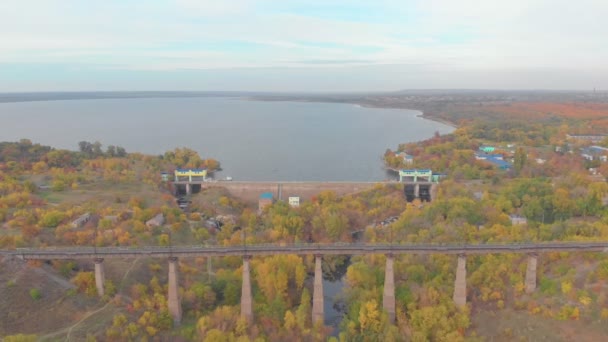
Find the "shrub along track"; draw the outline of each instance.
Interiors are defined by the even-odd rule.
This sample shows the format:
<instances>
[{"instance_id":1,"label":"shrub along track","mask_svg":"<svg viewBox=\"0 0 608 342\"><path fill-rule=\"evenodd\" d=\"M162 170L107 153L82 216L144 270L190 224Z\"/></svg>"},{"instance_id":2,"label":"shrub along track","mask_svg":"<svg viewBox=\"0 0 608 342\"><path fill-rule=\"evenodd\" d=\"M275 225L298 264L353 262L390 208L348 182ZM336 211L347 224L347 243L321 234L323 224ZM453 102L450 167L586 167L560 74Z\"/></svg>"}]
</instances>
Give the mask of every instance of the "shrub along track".
<instances>
[{"instance_id":1,"label":"shrub along track","mask_svg":"<svg viewBox=\"0 0 608 342\"><path fill-rule=\"evenodd\" d=\"M70 341L71 335L75 328L85 321L108 308L112 304L111 300L102 307L92 311L85 312L82 318L70 326L61 329L56 331L39 337L39 340L45 341L46 340L51 342L54 338L66 333L65 341ZM134 267L139 259L135 258L123 276L120 283L123 283L126 278Z\"/></svg>"}]
</instances>

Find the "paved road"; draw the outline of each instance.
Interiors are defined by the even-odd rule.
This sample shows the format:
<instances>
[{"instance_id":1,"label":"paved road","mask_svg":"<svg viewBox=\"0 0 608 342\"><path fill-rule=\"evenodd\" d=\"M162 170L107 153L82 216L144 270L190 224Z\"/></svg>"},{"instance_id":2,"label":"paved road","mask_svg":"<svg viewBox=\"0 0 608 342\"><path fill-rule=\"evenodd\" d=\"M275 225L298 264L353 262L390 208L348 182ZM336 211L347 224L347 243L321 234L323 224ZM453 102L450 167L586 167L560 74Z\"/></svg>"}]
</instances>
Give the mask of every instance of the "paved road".
<instances>
[{"instance_id":1,"label":"paved road","mask_svg":"<svg viewBox=\"0 0 608 342\"><path fill-rule=\"evenodd\" d=\"M411 244L407 245L369 244L306 244L280 245L274 244L238 246L184 246L162 247L156 246L134 247L107 247L95 249L91 247L22 248L14 250L0 250L0 255L11 256L26 259L41 259L45 260L58 259L128 258L141 257L196 257L219 256L256 256L285 254L308 255L353 255L376 254L485 254L520 253L569 252L577 251L594 252L608 252L608 242L559 242L561 243L495 244L465 245L461 244Z\"/></svg>"},{"instance_id":2,"label":"paved road","mask_svg":"<svg viewBox=\"0 0 608 342\"><path fill-rule=\"evenodd\" d=\"M221 179L217 180L210 180L204 181L200 180L186 181L188 180L172 181L170 182L178 185L193 184L197 184L213 186L220 185L238 185L261 184L283 184L320 185L343 184L347 185L352 184L372 185L379 184L438 184L434 182L422 181L412 182L414 181L406 181L400 182L397 180L371 181L227 181Z\"/></svg>"}]
</instances>

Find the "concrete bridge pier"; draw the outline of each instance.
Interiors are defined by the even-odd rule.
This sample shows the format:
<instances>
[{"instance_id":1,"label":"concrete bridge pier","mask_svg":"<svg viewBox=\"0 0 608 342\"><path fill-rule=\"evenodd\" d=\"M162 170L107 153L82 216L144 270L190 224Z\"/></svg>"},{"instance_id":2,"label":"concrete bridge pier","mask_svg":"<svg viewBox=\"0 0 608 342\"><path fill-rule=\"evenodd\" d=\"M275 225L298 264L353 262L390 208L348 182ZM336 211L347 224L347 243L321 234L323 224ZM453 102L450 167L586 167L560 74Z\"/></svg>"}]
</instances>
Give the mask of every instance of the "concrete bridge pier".
<instances>
[{"instance_id":1,"label":"concrete bridge pier","mask_svg":"<svg viewBox=\"0 0 608 342\"><path fill-rule=\"evenodd\" d=\"M526 272L525 285L525 293L529 294L534 292L536 288L537 272L537 260L538 256L535 252L528 255L528 259Z\"/></svg>"},{"instance_id":2,"label":"concrete bridge pier","mask_svg":"<svg viewBox=\"0 0 608 342\"><path fill-rule=\"evenodd\" d=\"M394 274L394 267L393 269L394 258L392 254L388 254L386 259L385 274L383 294L383 306L384 310L388 313L390 324L394 323L395 319L395 297Z\"/></svg>"},{"instance_id":3,"label":"concrete bridge pier","mask_svg":"<svg viewBox=\"0 0 608 342\"><path fill-rule=\"evenodd\" d=\"M244 317L250 324L253 320L252 303L252 296L250 276L250 257L244 255L243 262L242 287L241 306L241 316Z\"/></svg>"},{"instance_id":4,"label":"concrete bridge pier","mask_svg":"<svg viewBox=\"0 0 608 342\"><path fill-rule=\"evenodd\" d=\"M187 183L186 186L186 193L187 195L191 195L192 193L192 185L189 183Z\"/></svg>"},{"instance_id":5,"label":"concrete bridge pier","mask_svg":"<svg viewBox=\"0 0 608 342\"><path fill-rule=\"evenodd\" d=\"M420 198L420 184L414 184L414 197L418 199Z\"/></svg>"},{"instance_id":6,"label":"concrete bridge pier","mask_svg":"<svg viewBox=\"0 0 608 342\"><path fill-rule=\"evenodd\" d=\"M104 290L105 275L103 265L104 258L96 258L92 261L94 261L95 273L95 282L97 290L97 292L100 297L103 297L105 293Z\"/></svg>"},{"instance_id":7,"label":"concrete bridge pier","mask_svg":"<svg viewBox=\"0 0 608 342\"><path fill-rule=\"evenodd\" d=\"M437 188L438 188L437 184L431 184L429 190L430 200L431 202L435 200L437 196Z\"/></svg>"},{"instance_id":8,"label":"concrete bridge pier","mask_svg":"<svg viewBox=\"0 0 608 342\"><path fill-rule=\"evenodd\" d=\"M212 261L210 256L206 258L207 260L207 272L210 280L213 273Z\"/></svg>"},{"instance_id":9,"label":"concrete bridge pier","mask_svg":"<svg viewBox=\"0 0 608 342\"><path fill-rule=\"evenodd\" d=\"M460 307L466 307L466 256L463 254L460 255L458 255L458 261L457 266L455 283L454 290L453 299L456 305Z\"/></svg>"},{"instance_id":10,"label":"concrete bridge pier","mask_svg":"<svg viewBox=\"0 0 608 342\"><path fill-rule=\"evenodd\" d=\"M181 302L179 298L178 273L177 267L178 267L178 257L169 257L168 288L168 309L170 314L173 318L175 326L180 324L182 316L182 311Z\"/></svg>"},{"instance_id":11,"label":"concrete bridge pier","mask_svg":"<svg viewBox=\"0 0 608 342\"><path fill-rule=\"evenodd\" d=\"M315 255L315 267L314 282L313 295L312 318L312 323L314 326L319 320L322 324L324 321L324 295L323 291L322 270L322 255Z\"/></svg>"}]
</instances>

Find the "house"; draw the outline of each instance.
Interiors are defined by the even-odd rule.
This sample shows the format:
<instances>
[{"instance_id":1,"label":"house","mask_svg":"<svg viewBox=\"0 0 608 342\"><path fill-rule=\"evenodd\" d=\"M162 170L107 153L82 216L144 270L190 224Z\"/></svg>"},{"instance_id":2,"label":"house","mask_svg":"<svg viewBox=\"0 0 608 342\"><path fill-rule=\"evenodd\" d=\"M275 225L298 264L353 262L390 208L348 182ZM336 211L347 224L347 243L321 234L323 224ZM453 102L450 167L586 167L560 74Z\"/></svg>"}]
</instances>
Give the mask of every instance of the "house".
<instances>
[{"instance_id":1,"label":"house","mask_svg":"<svg viewBox=\"0 0 608 342\"><path fill-rule=\"evenodd\" d=\"M476 160L486 160L490 159L499 160L504 160L503 155L499 154L492 154L484 152L476 152L475 155Z\"/></svg>"},{"instance_id":2,"label":"house","mask_svg":"<svg viewBox=\"0 0 608 342\"><path fill-rule=\"evenodd\" d=\"M78 228L84 226L91 218L91 214L87 212L88 213L83 214L73 221L72 220L71 226L74 228Z\"/></svg>"},{"instance_id":3,"label":"house","mask_svg":"<svg viewBox=\"0 0 608 342\"><path fill-rule=\"evenodd\" d=\"M591 146L587 147L581 149L581 156L585 159L590 161L597 160L604 162L608 161L608 148L603 147L593 145L595 146Z\"/></svg>"},{"instance_id":4,"label":"house","mask_svg":"<svg viewBox=\"0 0 608 342\"><path fill-rule=\"evenodd\" d=\"M413 164L414 160L414 157L412 155L406 154L404 157L404 163L407 165Z\"/></svg>"},{"instance_id":5,"label":"house","mask_svg":"<svg viewBox=\"0 0 608 342\"><path fill-rule=\"evenodd\" d=\"M213 218L212 218L205 220L204 224L206 228L211 229L218 230L220 229L222 225L221 222Z\"/></svg>"},{"instance_id":6,"label":"house","mask_svg":"<svg viewBox=\"0 0 608 342\"><path fill-rule=\"evenodd\" d=\"M581 134L583 135L575 134L567 134L566 137L568 140L585 141L593 143L598 143L604 140L608 135L604 134Z\"/></svg>"},{"instance_id":7,"label":"house","mask_svg":"<svg viewBox=\"0 0 608 342\"><path fill-rule=\"evenodd\" d=\"M414 158L413 156L408 154L405 152L401 152L397 154L397 156L401 157L406 165L408 165L413 164Z\"/></svg>"},{"instance_id":8,"label":"house","mask_svg":"<svg viewBox=\"0 0 608 342\"><path fill-rule=\"evenodd\" d=\"M508 162L501 159L488 159L485 161L489 162L500 169L501 170L507 170L511 169L512 165Z\"/></svg>"},{"instance_id":9,"label":"house","mask_svg":"<svg viewBox=\"0 0 608 342\"><path fill-rule=\"evenodd\" d=\"M161 179L164 183L165 182L169 181L169 173L165 172L161 172Z\"/></svg>"},{"instance_id":10,"label":"house","mask_svg":"<svg viewBox=\"0 0 608 342\"><path fill-rule=\"evenodd\" d=\"M482 160L490 163L502 170L507 170L511 168L511 163L508 162L504 160L503 156L500 154L490 154L483 152L476 152L475 155L476 160Z\"/></svg>"},{"instance_id":11,"label":"house","mask_svg":"<svg viewBox=\"0 0 608 342\"><path fill-rule=\"evenodd\" d=\"M289 197L288 200L289 205L293 208L295 208L299 207L300 203L300 198L298 197Z\"/></svg>"},{"instance_id":12,"label":"house","mask_svg":"<svg viewBox=\"0 0 608 342\"><path fill-rule=\"evenodd\" d=\"M258 203L258 211L262 213L263 209L270 205L272 205L274 199L273 198L273 194L270 192L265 192L260 195Z\"/></svg>"},{"instance_id":13,"label":"house","mask_svg":"<svg viewBox=\"0 0 608 342\"><path fill-rule=\"evenodd\" d=\"M513 215L509 215L510 220L512 225L523 225L527 224L527 220L526 218L519 215L511 214Z\"/></svg>"},{"instance_id":14,"label":"house","mask_svg":"<svg viewBox=\"0 0 608 342\"><path fill-rule=\"evenodd\" d=\"M161 213L160 213L153 218L149 220L145 223L147 227L151 228L156 227L162 226L165 222L164 215Z\"/></svg>"},{"instance_id":15,"label":"house","mask_svg":"<svg viewBox=\"0 0 608 342\"><path fill-rule=\"evenodd\" d=\"M485 153L491 153L495 151L495 147L486 145L483 145L479 147L479 151L481 151Z\"/></svg>"}]
</instances>

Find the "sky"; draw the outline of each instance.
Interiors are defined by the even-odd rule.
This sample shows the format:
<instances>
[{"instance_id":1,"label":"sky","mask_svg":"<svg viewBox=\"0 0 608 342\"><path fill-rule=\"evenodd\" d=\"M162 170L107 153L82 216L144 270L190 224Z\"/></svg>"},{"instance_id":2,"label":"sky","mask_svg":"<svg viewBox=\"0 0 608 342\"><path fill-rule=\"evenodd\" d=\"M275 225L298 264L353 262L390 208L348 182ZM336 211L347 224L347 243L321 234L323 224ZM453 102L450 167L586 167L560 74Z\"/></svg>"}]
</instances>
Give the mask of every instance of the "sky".
<instances>
[{"instance_id":1,"label":"sky","mask_svg":"<svg viewBox=\"0 0 608 342\"><path fill-rule=\"evenodd\" d=\"M406 89L608 89L608 0L344 0L103 0L1 0L0 5L0 92L111 90L199 90L332 92L355 91L388 91Z\"/></svg>"}]
</instances>

